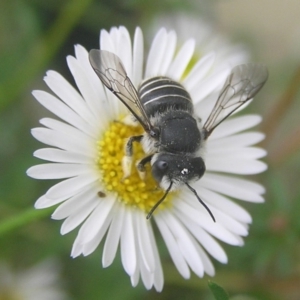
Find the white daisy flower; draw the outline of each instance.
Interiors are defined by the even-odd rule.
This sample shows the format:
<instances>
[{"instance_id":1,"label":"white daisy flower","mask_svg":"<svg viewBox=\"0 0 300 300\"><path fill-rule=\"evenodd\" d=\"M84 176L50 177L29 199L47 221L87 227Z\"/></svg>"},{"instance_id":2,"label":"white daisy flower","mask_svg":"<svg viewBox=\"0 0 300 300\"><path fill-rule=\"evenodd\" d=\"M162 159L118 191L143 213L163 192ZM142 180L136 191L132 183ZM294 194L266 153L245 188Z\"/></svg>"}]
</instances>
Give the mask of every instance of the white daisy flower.
<instances>
[{"instance_id":1,"label":"white daisy flower","mask_svg":"<svg viewBox=\"0 0 300 300\"><path fill-rule=\"evenodd\" d=\"M69 299L61 287L61 281L58 275L59 269L57 263L50 260L41 263L27 270L16 272L11 269L6 263L2 262L0 264L0 299L7 299L30 300L38 299L49 300L60 300Z\"/></svg>"},{"instance_id":2,"label":"white daisy flower","mask_svg":"<svg viewBox=\"0 0 300 300\"><path fill-rule=\"evenodd\" d=\"M134 287L138 284L140 276L147 290L154 286L157 291L162 291L164 280L163 272L152 225L156 223L173 261L180 274L187 280L190 276L191 270L201 278L205 273L213 277L215 271L209 255L222 263L227 263L227 257L218 240L237 246L243 246L243 237L247 235L252 216L232 199L253 202L263 202L264 188L259 184L232 176L236 174L248 175L263 172L267 166L258 160L266 154L265 150L252 146L265 138L261 132L243 132L262 121L258 115L240 116L226 120L211 135L206 143L205 153L202 153L206 167L205 175L192 185L215 217L216 223L190 190L182 188L171 192L148 221L145 216L164 194L165 190L157 189L158 183L153 179L149 167L145 181L141 180L135 166L125 180L122 165L126 140L143 132L142 127L129 125L124 120L129 113L120 100L104 87L91 66L87 50L79 45L75 45L75 57L67 56L67 62L78 88L79 92L55 71L48 71L44 81L55 95L42 91L34 91L33 95L42 105L61 119L45 118L39 121L44 127L32 129L34 138L51 147L36 150L34 156L51 162L30 167L28 175L37 179L62 179L37 200L35 207L40 209L59 204L51 218L58 220L65 219L61 228L61 234L65 234L80 226L72 251L71 256L88 255L95 251L103 239L104 245L102 260L103 267L107 267L114 261L119 244L122 264ZM123 26L109 31L102 30L100 36L100 49L115 53L121 60L129 77L137 89L144 79L159 75L167 76L183 85L193 100L196 113L202 120L206 120L230 71L230 67L222 61L212 52L206 53L195 50L195 40L191 39L178 46L176 32L161 29L155 36L145 60L142 31L137 27L132 43L128 32ZM145 156L142 146L138 142L134 146L134 162Z\"/></svg>"}]
</instances>

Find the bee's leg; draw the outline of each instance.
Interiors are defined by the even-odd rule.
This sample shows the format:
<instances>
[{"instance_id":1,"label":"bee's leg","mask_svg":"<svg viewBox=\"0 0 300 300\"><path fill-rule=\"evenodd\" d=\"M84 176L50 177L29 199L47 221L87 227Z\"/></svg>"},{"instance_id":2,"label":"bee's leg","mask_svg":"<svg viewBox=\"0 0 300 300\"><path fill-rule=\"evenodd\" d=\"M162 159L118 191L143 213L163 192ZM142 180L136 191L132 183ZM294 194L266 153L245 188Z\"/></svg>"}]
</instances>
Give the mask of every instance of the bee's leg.
<instances>
[{"instance_id":1,"label":"bee's leg","mask_svg":"<svg viewBox=\"0 0 300 300\"><path fill-rule=\"evenodd\" d=\"M143 135L138 135L140 136L133 136L129 138L125 146L125 155L122 160L122 164L124 176L122 177L124 178L128 177L131 173L132 162L133 150L133 142L140 142L143 137Z\"/></svg>"},{"instance_id":2,"label":"bee's leg","mask_svg":"<svg viewBox=\"0 0 300 300\"><path fill-rule=\"evenodd\" d=\"M140 177L143 181L144 180L146 176L146 173L145 164L150 162L153 156L153 154L148 156L147 156L142 159L141 160L137 162L136 166Z\"/></svg>"}]
</instances>

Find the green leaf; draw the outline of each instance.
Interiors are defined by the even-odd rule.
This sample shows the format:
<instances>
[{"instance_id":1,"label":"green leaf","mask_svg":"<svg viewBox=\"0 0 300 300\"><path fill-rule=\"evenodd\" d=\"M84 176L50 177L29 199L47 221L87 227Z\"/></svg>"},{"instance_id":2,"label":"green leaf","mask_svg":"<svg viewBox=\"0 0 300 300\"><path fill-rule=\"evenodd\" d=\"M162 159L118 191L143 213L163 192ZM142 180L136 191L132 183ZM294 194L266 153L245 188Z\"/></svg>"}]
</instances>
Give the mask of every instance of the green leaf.
<instances>
[{"instance_id":1,"label":"green leaf","mask_svg":"<svg viewBox=\"0 0 300 300\"><path fill-rule=\"evenodd\" d=\"M208 285L213 294L215 299L218 300L229 300L229 297L226 291L220 286L213 282L209 281L208 280Z\"/></svg>"}]
</instances>

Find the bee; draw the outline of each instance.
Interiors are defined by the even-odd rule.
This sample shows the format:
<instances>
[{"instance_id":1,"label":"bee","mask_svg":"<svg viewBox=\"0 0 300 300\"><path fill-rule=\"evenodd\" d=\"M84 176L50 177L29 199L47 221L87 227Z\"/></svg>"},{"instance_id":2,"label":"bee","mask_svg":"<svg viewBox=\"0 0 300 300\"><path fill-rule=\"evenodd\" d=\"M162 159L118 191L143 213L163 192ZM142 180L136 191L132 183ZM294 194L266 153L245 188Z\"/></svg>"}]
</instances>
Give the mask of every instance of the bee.
<instances>
[{"instance_id":1,"label":"bee","mask_svg":"<svg viewBox=\"0 0 300 300\"><path fill-rule=\"evenodd\" d=\"M146 80L136 89L128 76L120 58L112 52L92 49L89 53L90 64L101 81L129 110L135 119L144 129L144 134L130 137L125 146L125 155L123 159L123 169L126 177L130 174L133 152L133 142L140 142L146 154L136 165L139 174L144 177L146 164L150 162L152 175L159 185L165 192L163 196L153 207L147 215L148 220L155 210L163 201L171 190L175 190L185 185L196 197L209 213L215 223L215 218L210 210L190 184L200 179L206 171L205 163L201 155L205 143L215 128L240 107L255 96L264 85L268 77L268 71L264 65L251 63L235 66L225 81L224 85L210 114L203 126L199 117L195 115L192 99L184 86L168 77L162 76L153 77Z\"/></svg>"}]
</instances>

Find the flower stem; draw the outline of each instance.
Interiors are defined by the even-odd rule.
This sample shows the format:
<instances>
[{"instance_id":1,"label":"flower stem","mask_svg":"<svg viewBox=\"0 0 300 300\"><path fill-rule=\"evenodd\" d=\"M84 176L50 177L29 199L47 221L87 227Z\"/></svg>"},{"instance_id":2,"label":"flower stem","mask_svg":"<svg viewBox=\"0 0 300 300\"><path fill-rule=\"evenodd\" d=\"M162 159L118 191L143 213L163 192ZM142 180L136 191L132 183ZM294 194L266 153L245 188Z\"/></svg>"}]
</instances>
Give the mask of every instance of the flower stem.
<instances>
[{"instance_id":1,"label":"flower stem","mask_svg":"<svg viewBox=\"0 0 300 300\"><path fill-rule=\"evenodd\" d=\"M298 127L293 130L291 134L289 134L286 138L282 140L282 147L278 147L274 149L273 150L270 154L269 156L272 163L277 165L283 163L288 158L297 153L299 153L300 145L300 128Z\"/></svg>"},{"instance_id":2,"label":"flower stem","mask_svg":"<svg viewBox=\"0 0 300 300\"><path fill-rule=\"evenodd\" d=\"M0 93L1 97L0 102L0 110L2 110L15 100L20 93L27 87L29 83L41 69L45 68L50 59L53 57L84 13L92 0L69 0L62 7L55 22L46 34L45 37L37 41L35 45L34 44L28 57L24 57L24 63L15 71L13 75L3 82L0 86Z\"/></svg>"},{"instance_id":3,"label":"flower stem","mask_svg":"<svg viewBox=\"0 0 300 300\"><path fill-rule=\"evenodd\" d=\"M53 211L53 208L51 208L40 210L36 210L32 208L29 209L25 211L24 211L17 215L15 215L0 222L0 237L5 234L9 232L24 226L28 224L43 218L50 215L49 214Z\"/></svg>"},{"instance_id":4,"label":"flower stem","mask_svg":"<svg viewBox=\"0 0 300 300\"><path fill-rule=\"evenodd\" d=\"M272 140L274 132L276 132L281 120L293 102L300 88L300 67L298 67L289 85L277 103L265 118L265 119L262 125L262 131L265 133L268 140Z\"/></svg>"}]
</instances>

